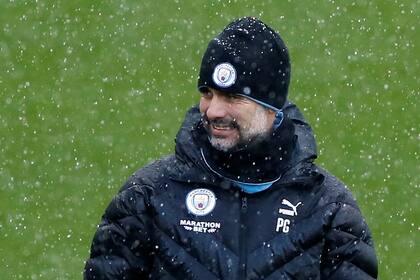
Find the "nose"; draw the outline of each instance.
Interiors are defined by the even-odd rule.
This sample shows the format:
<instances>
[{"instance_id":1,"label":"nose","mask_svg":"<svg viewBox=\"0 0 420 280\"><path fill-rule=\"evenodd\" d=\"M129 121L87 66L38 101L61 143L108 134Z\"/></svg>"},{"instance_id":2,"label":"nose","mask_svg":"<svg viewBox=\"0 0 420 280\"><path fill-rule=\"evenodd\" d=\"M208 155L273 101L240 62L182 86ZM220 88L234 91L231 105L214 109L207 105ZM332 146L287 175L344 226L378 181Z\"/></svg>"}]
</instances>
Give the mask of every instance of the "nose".
<instances>
[{"instance_id":1,"label":"nose","mask_svg":"<svg viewBox=\"0 0 420 280\"><path fill-rule=\"evenodd\" d=\"M209 120L213 120L221 118L225 118L228 114L228 110L229 104L224 97L224 96L218 94L214 94L210 100L208 100L208 106L206 112L207 117Z\"/></svg>"}]
</instances>

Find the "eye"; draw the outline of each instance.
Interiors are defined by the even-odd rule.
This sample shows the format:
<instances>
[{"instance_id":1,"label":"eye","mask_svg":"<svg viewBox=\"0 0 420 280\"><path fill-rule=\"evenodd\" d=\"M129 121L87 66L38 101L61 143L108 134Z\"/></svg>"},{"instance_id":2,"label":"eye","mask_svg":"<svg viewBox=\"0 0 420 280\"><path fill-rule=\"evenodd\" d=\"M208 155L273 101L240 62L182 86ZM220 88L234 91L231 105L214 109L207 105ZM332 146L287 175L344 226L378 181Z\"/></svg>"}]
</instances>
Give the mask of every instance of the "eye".
<instances>
[{"instance_id":1,"label":"eye","mask_svg":"<svg viewBox=\"0 0 420 280\"><path fill-rule=\"evenodd\" d=\"M206 88L202 90L201 93L202 97L207 98L211 98L213 94L212 93L209 89Z\"/></svg>"},{"instance_id":2,"label":"eye","mask_svg":"<svg viewBox=\"0 0 420 280\"><path fill-rule=\"evenodd\" d=\"M235 94L228 94L227 96L229 100L234 101L239 101L243 99L243 97L239 95Z\"/></svg>"}]
</instances>

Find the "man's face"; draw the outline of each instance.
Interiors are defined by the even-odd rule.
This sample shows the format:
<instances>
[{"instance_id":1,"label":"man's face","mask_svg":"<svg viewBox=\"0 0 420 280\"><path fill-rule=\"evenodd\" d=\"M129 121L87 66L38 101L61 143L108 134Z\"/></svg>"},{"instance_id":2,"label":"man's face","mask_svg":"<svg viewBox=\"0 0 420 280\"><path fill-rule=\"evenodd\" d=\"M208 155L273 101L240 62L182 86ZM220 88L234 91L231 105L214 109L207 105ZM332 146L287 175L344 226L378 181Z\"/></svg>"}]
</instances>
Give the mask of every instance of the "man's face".
<instances>
[{"instance_id":1,"label":"man's face","mask_svg":"<svg viewBox=\"0 0 420 280\"><path fill-rule=\"evenodd\" d=\"M210 88L202 94L199 106L204 122L204 126L209 134L211 144L216 149L224 151L229 151L234 149L239 144L243 145L266 136L272 127L275 116L275 112L265 108L259 104L247 98L237 95L230 95Z\"/></svg>"}]
</instances>

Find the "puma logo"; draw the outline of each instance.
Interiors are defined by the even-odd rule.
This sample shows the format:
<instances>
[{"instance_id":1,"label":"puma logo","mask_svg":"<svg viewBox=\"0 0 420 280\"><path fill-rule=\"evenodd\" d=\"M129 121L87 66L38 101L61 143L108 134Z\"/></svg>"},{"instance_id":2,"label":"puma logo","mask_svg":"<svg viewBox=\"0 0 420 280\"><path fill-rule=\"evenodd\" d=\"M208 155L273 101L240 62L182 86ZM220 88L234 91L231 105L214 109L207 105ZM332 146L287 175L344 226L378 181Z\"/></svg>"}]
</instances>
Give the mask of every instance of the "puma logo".
<instances>
[{"instance_id":1,"label":"puma logo","mask_svg":"<svg viewBox=\"0 0 420 280\"><path fill-rule=\"evenodd\" d=\"M289 201L287 199L283 199L282 202L282 204L289 207L293 209L294 210L279 208L279 213L282 214L290 216L297 216L297 207L301 205L302 203L303 202L299 202L295 205L294 205Z\"/></svg>"}]
</instances>

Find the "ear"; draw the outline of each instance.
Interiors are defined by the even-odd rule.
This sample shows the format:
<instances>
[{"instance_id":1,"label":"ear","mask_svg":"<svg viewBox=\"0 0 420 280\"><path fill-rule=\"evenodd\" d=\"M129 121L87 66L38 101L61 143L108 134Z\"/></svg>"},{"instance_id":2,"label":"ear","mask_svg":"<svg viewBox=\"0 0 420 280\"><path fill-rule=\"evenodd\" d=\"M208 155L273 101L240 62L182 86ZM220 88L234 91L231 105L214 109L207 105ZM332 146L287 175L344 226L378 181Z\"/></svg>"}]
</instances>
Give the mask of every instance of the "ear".
<instances>
[{"instance_id":1,"label":"ear","mask_svg":"<svg viewBox=\"0 0 420 280\"><path fill-rule=\"evenodd\" d=\"M270 109L266 109L267 113L267 118L268 116L269 123L273 123L275 118L276 118L276 112L274 110Z\"/></svg>"},{"instance_id":2,"label":"ear","mask_svg":"<svg viewBox=\"0 0 420 280\"><path fill-rule=\"evenodd\" d=\"M280 126L283 121L284 117L284 114L282 110L279 110L275 112L275 115L273 125L274 130L275 130Z\"/></svg>"}]
</instances>

